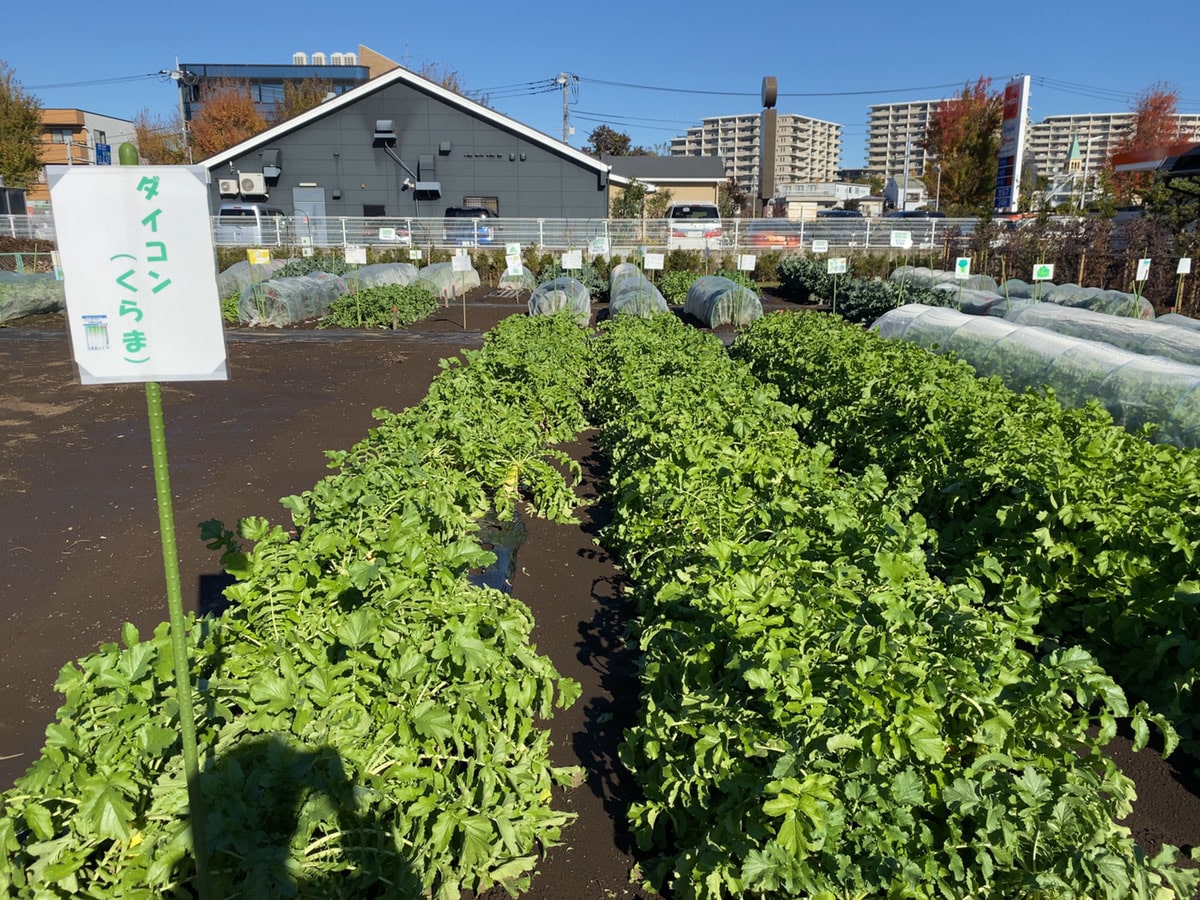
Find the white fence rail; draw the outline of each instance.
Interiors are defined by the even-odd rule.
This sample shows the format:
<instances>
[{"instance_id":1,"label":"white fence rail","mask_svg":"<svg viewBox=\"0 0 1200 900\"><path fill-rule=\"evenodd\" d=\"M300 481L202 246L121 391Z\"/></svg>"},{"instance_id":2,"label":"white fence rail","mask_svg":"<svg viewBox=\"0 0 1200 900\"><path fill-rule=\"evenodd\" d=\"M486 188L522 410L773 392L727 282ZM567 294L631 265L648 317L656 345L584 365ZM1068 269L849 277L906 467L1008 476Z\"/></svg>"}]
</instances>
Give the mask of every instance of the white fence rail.
<instances>
[{"instance_id":1,"label":"white fence rail","mask_svg":"<svg viewBox=\"0 0 1200 900\"><path fill-rule=\"evenodd\" d=\"M751 252L811 250L814 239L828 242L829 250L887 250L895 246L894 232L908 232L912 248L938 248L949 238L969 236L975 229L977 219L834 218L800 221L773 219L725 219L722 237L698 243L672 237L669 222L664 219L580 219L558 218L526 219L472 219L294 216L236 220L213 218L212 225L216 246L304 247L325 248L359 245L425 248L473 247L502 249L510 243L550 250L584 249L594 253L626 253L641 248L654 252L679 248L726 252ZM52 215L41 213L26 216L0 215L0 236L54 240Z\"/></svg>"}]
</instances>

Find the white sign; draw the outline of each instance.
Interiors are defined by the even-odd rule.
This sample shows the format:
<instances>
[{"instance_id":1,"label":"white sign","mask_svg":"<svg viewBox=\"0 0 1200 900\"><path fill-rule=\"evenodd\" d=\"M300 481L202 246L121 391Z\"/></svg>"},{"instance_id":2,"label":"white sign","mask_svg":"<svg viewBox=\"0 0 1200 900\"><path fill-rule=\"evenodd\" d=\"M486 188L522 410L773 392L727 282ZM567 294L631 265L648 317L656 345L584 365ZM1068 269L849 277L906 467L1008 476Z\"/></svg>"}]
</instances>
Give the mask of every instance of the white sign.
<instances>
[{"instance_id":1,"label":"white sign","mask_svg":"<svg viewBox=\"0 0 1200 900\"><path fill-rule=\"evenodd\" d=\"M365 265L367 262L367 255L365 246L355 245L346 245L344 250L345 254L345 262L349 265Z\"/></svg>"},{"instance_id":2,"label":"white sign","mask_svg":"<svg viewBox=\"0 0 1200 900\"><path fill-rule=\"evenodd\" d=\"M411 249L408 255L410 260L421 260L423 257L423 251L419 249Z\"/></svg>"},{"instance_id":3,"label":"white sign","mask_svg":"<svg viewBox=\"0 0 1200 900\"><path fill-rule=\"evenodd\" d=\"M609 238L606 236L597 236L590 241L589 252L593 255L603 255L609 253Z\"/></svg>"},{"instance_id":4,"label":"white sign","mask_svg":"<svg viewBox=\"0 0 1200 900\"><path fill-rule=\"evenodd\" d=\"M1142 258L1138 260L1135 278L1136 281L1145 281L1148 277L1151 262L1151 258Z\"/></svg>"},{"instance_id":5,"label":"white sign","mask_svg":"<svg viewBox=\"0 0 1200 900\"><path fill-rule=\"evenodd\" d=\"M664 269L665 255L661 253L654 253L648 252L644 254L644 268L647 270L660 270Z\"/></svg>"},{"instance_id":6,"label":"white sign","mask_svg":"<svg viewBox=\"0 0 1200 900\"><path fill-rule=\"evenodd\" d=\"M960 280L967 280L970 276L970 263L971 261L969 257L956 257L955 279Z\"/></svg>"},{"instance_id":7,"label":"white sign","mask_svg":"<svg viewBox=\"0 0 1200 900\"><path fill-rule=\"evenodd\" d=\"M520 274L522 267L522 261L519 253L506 253L505 259L507 270L511 273Z\"/></svg>"},{"instance_id":8,"label":"white sign","mask_svg":"<svg viewBox=\"0 0 1200 900\"><path fill-rule=\"evenodd\" d=\"M561 263L563 270L578 270L582 269L582 251L578 250L573 250L562 254Z\"/></svg>"},{"instance_id":9,"label":"white sign","mask_svg":"<svg viewBox=\"0 0 1200 900\"><path fill-rule=\"evenodd\" d=\"M521 252L521 244L518 242L508 242L505 246L505 251L506 257L513 256L519 256Z\"/></svg>"},{"instance_id":10,"label":"white sign","mask_svg":"<svg viewBox=\"0 0 1200 900\"><path fill-rule=\"evenodd\" d=\"M1033 269L1032 278L1033 281L1040 281L1053 280L1054 274L1054 264L1046 264L1036 264Z\"/></svg>"},{"instance_id":11,"label":"white sign","mask_svg":"<svg viewBox=\"0 0 1200 900\"><path fill-rule=\"evenodd\" d=\"M1026 142L1026 129L1030 83L1030 75L1021 75L1010 80L1005 89L1002 109L1001 138L998 150L998 161L996 185L993 202L994 211L1000 213L1017 212L1024 149Z\"/></svg>"},{"instance_id":12,"label":"white sign","mask_svg":"<svg viewBox=\"0 0 1200 900\"><path fill-rule=\"evenodd\" d=\"M521 262L517 261L508 264L505 274L514 277L521 277L524 273L524 268Z\"/></svg>"},{"instance_id":13,"label":"white sign","mask_svg":"<svg viewBox=\"0 0 1200 900\"><path fill-rule=\"evenodd\" d=\"M912 236L910 231L894 230L890 232L890 248L909 250L912 246Z\"/></svg>"},{"instance_id":14,"label":"white sign","mask_svg":"<svg viewBox=\"0 0 1200 900\"><path fill-rule=\"evenodd\" d=\"M847 258L829 258L827 261L827 274L843 274L847 272Z\"/></svg>"},{"instance_id":15,"label":"white sign","mask_svg":"<svg viewBox=\"0 0 1200 900\"><path fill-rule=\"evenodd\" d=\"M752 254L740 254L738 257L737 267L739 271L754 271L756 267L757 257Z\"/></svg>"},{"instance_id":16,"label":"white sign","mask_svg":"<svg viewBox=\"0 0 1200 900\"><path fill-rule=\"evenodd\" d=\"M816 254L823 254L829 252L829 242L825 239L814 239L812 242L812 252Z\"/></svg>"},{"instance_id":17,"label":"white sign","mask_svg":"<svg viewBox=\"0 0 1200 900\"><path fill-rule=\"evenodd\" d=\"M314 257L314 248L310 245L302 247L302 257Z\"/></svg>"},{"instance_id":18,"label":"white sign","mask_svg":"<svg viewBox=\"0 0 1200 900\"><path fill-rule=\"evenodd\" d=\"M468 272L473 270L473 268L470 256L465 254L458 254L451 258L452 267L452 271L457 272Z\"/></svg>"},{"instance_id":19,"label":"white sign","mask_svg":"<svg viewBox=\"0 0 1200 900\"><path fill-rule=\"evenodd\" d=\"M68 324L75 359L82 384L204 380L227 380L226 353L216 281L206 170L199 166L47 166L58 247L61 253Z\"/></svg>"},{"instance_id":20,"label":"white sign","mask_svg":"<svg viewBox=\"0 0 1200 900\"><path fill-rule=\"evenodd\" d=\"M381 226L378 231L378 236L381 241L396 241L396 231L395 227Z\"/></svg>"},{"instance_id":21,"label":"white sign","mask_svg":"<svg viewBox=\"0 0 1200 900\"><path fill-rule=\"evenodd\" d=\"M469 256L469 249L468 249L471 245L468 243L462 243L464 244L455 250L455 256Z\"/></svg>"},{"instance_id":22,"label":"white sign","mask_svg":"<svg viewBox=\"0 0 1200 900\"><path fill-rule=\"evenodd\" d=\"M1191 258L1180 258L1177 265L1177 274L1182 275L1190 274L1192 270L1192 262Z\"/></svg>"}]
</instances>

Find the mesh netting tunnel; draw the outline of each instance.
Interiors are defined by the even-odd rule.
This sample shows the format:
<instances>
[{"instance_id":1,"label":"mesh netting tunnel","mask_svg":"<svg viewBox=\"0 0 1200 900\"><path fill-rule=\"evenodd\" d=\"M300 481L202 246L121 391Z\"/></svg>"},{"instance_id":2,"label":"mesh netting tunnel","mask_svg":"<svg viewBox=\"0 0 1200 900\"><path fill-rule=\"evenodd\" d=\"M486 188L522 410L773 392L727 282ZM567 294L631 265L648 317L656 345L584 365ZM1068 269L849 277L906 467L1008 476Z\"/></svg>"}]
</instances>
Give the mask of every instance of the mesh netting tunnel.
<instances>
[{"instance_id":1,"label":"mesh netting tunnel","mask_svg":"<svg viewBox=\"0 0 1200 900\"><path fill-rule=\"evenodd\" d=\"M0 323L29 316L65 310L64 282L56 279L53 275L36 273L24 274L0 271Z\"/></svg>"},{"instance_id":2,"label":"mesh netting tunnel","mask_svg":"<svg viewBox=\"0 0 1200 900\"><path fill-rule=\"evenodd\" d=\"M268 263L251 265L248 260L241 260L218 274L217 279L218 296L222 299L229 298L251 286L269 280L276 271L288 264L290 260L272 258Z\"/></svg>"},{"instance_id":3,"label":"mesh netting tunnel","mask_svg":"<svg viewBox=\"0 0 1200 900\"><path fill-rule=\"evenodd\" d=\"M650 282L639 267L631 263L620 263L610 271L609 311L610 316L623 315L633 315L646 318L659 314L666 314L670 312L667 302L657 287Z\"/></svg>"},{"instance_id":4,"label":"mesh netting tunnel","mask_svg":"<svg viewBox=\"0 0 1200 900\"><path fill-rule=\"evenodd\" d=\"M761 318L763 314L761 299L754 291L724 276L701 276L689 287L684 306L684 313L713 328L726 324L741 327Z\"/></svg>"},{"instance_id":5,"label":"mesh netting tunnel","mask_svg":"<svg viewBox=\"0 0 1200 900\"><path fill-rule=\"evenodd\" d=\"M452 262L430 264L420 270L415 283L423 284L431 290L437 298L444 300L453 299L466 292L481 285L480 276L474 268L464 271L454 271Z\"/></svg>"},{"instance_id":6,"label":"mesh netting tunnel","mask_svg":"<svg viewBox=\"0 0 1200 900\"><path fill-rule=\"evenodd\" d=\"M239 320L247 324L280 327L304 321L325 315L335 299L349 292L346 284L341 277L330 273L316 272L304 276L280 278L264 282L244 291L240 296L238 306Z\"/></svg>"},{"instance_id":7,"label":"mesh netting tunnel","mask_svg":"<svg viewBox=\"0 0 1200 900\"><path fill-rule=\"evenodd\" d=\"M1011 311L1004 317L1016 324L1043 328L1062 334L1106 343L1137 354L1157 356L1192 365L1200 365L1200 332L1157 319L1152 321L1110 315L1082 308L1062 307L1049 303L1035 303Z\"/></svg>"},{"instance_id":8,"label":"mesh netting tunnel","mask_svg":"<svg viewBox=\"0 0 1200 900\"><path fill-rule=\"evenodd\" d=\"M387 262L368 265L360 267L342 276L348 284L357 282L357 287L361 289L391 285L408 285L417 280L418 270L416 266L410 263L396 262Z\"/></svg>"},{"instance_id":9,"label":"mesh netting tunnel","mask_svg":"<svg viewBox=\"0 0 1200 900\"><path fill-rule=\"evenodd\" d=\"M938 353L952 353L973 367L980 376L998 376L1008 388L1018 391L1050 387L1064 406L1079 406L1093 399L1107 409L1116 423L1134 431L1149 423L1158 426L1152 440L1190 448L1200 446L1200 367L1154 356L1144 356L1106 344L986 316L972 316L953 310L915 304L887 312L872 327L882 338L907 340Z\"/></svg>"},{"instance_id":10,"label":"mesh netting tunnel","mask_svg":"<svg viewBox=\"0 0 1200 900\"><path fill-rule=\"evenodd\" d=\"M591 314L591 299L589 289L581 282L571 277L560 277L538 285L528 301L528 312L529 316L553 315L561 311L569 311L581 327L585 326L589 323Z\"/></svg>"}]
</instances>

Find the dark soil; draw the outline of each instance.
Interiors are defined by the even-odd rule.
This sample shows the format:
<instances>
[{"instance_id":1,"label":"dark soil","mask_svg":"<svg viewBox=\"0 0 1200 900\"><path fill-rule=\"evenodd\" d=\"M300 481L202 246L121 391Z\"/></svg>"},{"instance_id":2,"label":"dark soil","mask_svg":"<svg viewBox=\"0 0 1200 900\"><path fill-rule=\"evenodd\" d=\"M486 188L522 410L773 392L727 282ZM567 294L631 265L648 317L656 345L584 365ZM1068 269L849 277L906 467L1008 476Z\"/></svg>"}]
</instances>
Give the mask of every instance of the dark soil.
<instances>
[{"instance_id":1,"label":"dark soil","mask_svg":"<svg viewBox=\"0 0 1200 900\"><path fill-rule=\"evenodd\" d=\"M0 329L0 516L6 527L0 542L0 790L8 787L36 757L60 700L52 685L62 665L116 639L125 620L147 633L167 615L144 390L140 385L78 386L62 316L46 316ZM375 408L401 409L422 399L441 359L482 344L482 334L505 316L523 312L525 303L481 289L468 297L466 331L458 303L406 331L361 333L300 328L276 330L232 329L228 334L230 381L162 385L182 582L188 607L202 610L218 602L225 579L214 555L199 541L198 523L214 517L229 525L248 514L288 522L278 498L308 489L327 472L324 450L348 448L366 434ZM638 859L623 814L638 788L616 760L620 733L635 717L635 663L621 639L625 620L620 577L606 553L594 543L606 511L595 505L581 509L581 525L564 526L526 517L527 539L517 552L512 592L534 610L537 647L584 687L580 701L551 722L556 764L584 766L585 781L559 801L579 816L541 863L528 898L650 897L629 881ZM1151 854L1161 843L1200 845L1200 804L1191 761L1173 758L1169 765L1151 750L1134 755L1123 737L1112 744L1112 757L1136 782L1140 799L1128 824L1140 844ZM605 471L586 434L568 449L584 466L581 495L594 498ZM788 306L768 298L768 310Z\"/></svg>"}]
</instances>

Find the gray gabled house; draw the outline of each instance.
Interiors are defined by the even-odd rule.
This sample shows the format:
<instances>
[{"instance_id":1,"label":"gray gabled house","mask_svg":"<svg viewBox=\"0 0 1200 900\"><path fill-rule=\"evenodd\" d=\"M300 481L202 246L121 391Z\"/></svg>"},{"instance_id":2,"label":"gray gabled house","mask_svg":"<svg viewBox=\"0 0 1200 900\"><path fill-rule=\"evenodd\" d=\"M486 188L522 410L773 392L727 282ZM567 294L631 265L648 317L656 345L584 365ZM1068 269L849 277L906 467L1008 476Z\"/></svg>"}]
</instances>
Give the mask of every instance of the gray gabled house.
<instances>
[{"instance_id":1,"label":"gray gabled house","mask_svg":"<svg viewBox=\"0 0 1200 900\"><path fill-rule=\"evenodd\" d=\"M367 216L440 217L448 206L484 206L504 218L607 217L609 166L551 137L400 67L377 77L199 163L210 171L211 210L226 202L258 202L310 217Z\"/></svg>"}]
</instances>

